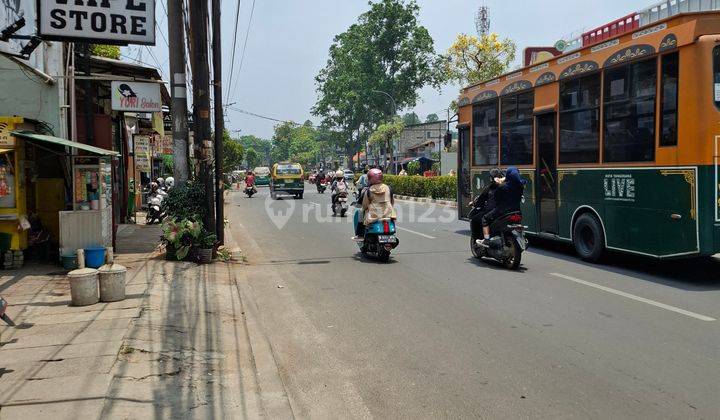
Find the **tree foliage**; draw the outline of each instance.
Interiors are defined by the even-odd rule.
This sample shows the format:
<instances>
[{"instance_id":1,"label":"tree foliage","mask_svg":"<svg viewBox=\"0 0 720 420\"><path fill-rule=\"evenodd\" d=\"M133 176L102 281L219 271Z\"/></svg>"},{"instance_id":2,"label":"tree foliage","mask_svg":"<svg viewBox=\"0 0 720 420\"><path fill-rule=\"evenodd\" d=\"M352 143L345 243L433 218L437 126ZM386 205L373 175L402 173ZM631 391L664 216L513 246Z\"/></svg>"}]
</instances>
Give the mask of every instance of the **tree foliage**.
<instances>
[{"instance_id":1,"label":"tree foliage","mask_svg":"<svg viewBox=\"0 0 720 420\"><path fill-rule=\"evenodd\" d=\"M121 57L121 51L119 46L111 45L95 44L91 44L90 49L91 55L97 56L119 60Z\"/></svg>"},{"instance_id":2,"label":"tree foliage","mask_svg":"<svg viewBox=\"0 0 720 420\"><path fill-rule=\"evenodd\" d=\"M496 32L478 37L473 35L459 34L454 42L447 52L446 69L446 75L449 80L455 81L462 85L467 85L482 82L496 77L506 72L511 62L515 59L516 45L512 40L506 38L501 40Z\"/></svg>"},{"instance_id":3,"label":"tree foliage","mask_svg":"<svg viewBox=\"0 0 720 420\"><path fill-rule=\"evenodd\" d=\"M224 173L227 173L240 168L242 164L244 152L243 146L238 142L230 137L231 136L226 130L223 134L223 161L222 165Z\"/></svg>"},{"instance_id":4,"label":"tree foliage","mask_svg":"<svg viewBox=\"0 0 720 420\"><path fill-rule=\"evenodd\" d=\"M404 123L406 126L420 124L421 122L420 118L419 117L415 112L410 112L412 113L407 113L403 115L402 119Z\"/></svg>"},{"instance_id":5,"label":"tree foliage","mask_svg":"<svg viewBox=\"0 0 720 420\"><path fill-rule=\"evenodd\" d=\"M439 121L439 117L437 114L433 113L428 115L427 114L426 121L428 123L430 123Z\"/></svg>"},{"instance_id":6,"label":"tree foliage","mask_svg":"<svg viewBox=\"0 0 720 420\"><path fill-rule=\"evenodd\" d=\"M405 127L405 125L401 119L397 118L394 121L382 124L373 132L369 139L369 144L378 145L385 147L389 147L393 141L399 139Z\"/></svg>"},{"instance_id":7,"label":"tree foliage","mask_svg":"<svg viewBox=\"0 0 720 420\"><path fill-rule=\"evenodd\" d=\"M316 77L319 98L313 109L315 115L323 117L325 125L343 133L346 151L355 152L374 129L392 113L392 105L386 96L377 91L385 92L393 97L399 109L415 106L418 99L418 91L426 85L438 86L443 82L442 60L435 52L434 43L427 29L418 23L419 7L415 0L380 0L369 3L371 9L359 16L358 21L336 37L329 50L329 58L327 64Z\"/></svg>"},{"instance_id":8,"label":"tree foliage","mask_svg":"<svg viewBox=\"0 0 720 420\"><path fill-rule=\"evenodd\" d=\"M262 166L261 163L269 165L268 158L270 156L272 148L272 142L269 140L260 138L253 135L244 135L236 140L243 146L247 154L251 148L255 151L258 156L258 160L255 166Z\"/></svg>"},{"instance_id":9,"label":"tree foliage","mask_svg":"<svg viewBox=\"0 0 720 420\"><path fill-rule=\"evenodd\" d=\"M253 147L248 147L245 152L245 160L247 164L250 169L254 168L261 165L259 165L260 161L260 157Z\"/></svg>"}]
</instances>

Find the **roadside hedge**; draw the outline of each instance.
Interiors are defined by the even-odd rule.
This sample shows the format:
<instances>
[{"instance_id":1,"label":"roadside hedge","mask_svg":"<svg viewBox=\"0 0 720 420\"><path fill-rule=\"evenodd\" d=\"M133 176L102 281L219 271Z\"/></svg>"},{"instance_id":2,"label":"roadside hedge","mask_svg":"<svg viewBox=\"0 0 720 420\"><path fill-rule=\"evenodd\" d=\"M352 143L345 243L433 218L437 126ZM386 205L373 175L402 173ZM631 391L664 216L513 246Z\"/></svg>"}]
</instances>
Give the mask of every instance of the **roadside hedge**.
<instances>
[{"instance_id":1,"label":"roadside hedge","mask_svg":"<svg viewBox=\"0 0 720 420\"><path fill-rule=\"evenodd\" d=\"M394 194L416 197L429 197L435 199L456 200L457 196L457 177L451 176L426 177L420 176L408 176L384 175L384 182L392 188Z\"/></svg>"}]
</instances>

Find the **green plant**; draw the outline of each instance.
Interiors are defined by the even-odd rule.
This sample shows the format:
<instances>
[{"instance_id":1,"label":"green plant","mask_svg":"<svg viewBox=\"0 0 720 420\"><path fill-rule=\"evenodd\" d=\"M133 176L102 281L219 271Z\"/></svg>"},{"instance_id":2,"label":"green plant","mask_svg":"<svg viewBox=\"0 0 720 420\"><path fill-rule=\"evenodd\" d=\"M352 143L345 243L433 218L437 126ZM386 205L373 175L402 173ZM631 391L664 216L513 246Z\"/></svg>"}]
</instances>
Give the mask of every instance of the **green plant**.
<instances>
[{"instance_id":1,"label":"green plant","mask_svg":"<svg viewBox=\"0 0 720 420\"><path fill-rule=\"evenodd\" d=\"M220 261L227 262L231 260L232 258L232 254L230 250L226 247L222 246L220 246L217 251L217 256Z\"/></svg>"},{"instance_id":2,"label":"green plant","mask_svg":"<svg viewBox=\"0 0 720 420\"><path fill-rule=\"evenodd\" d=\"M189 220L196 221L203 220L206 211L204 206L205 200L205 194L203 186L199 183L195 182L189 182L183 185L175 187L170 190L167 197L163 201L166 213L169 217L178 220Z\"/></svg>"},{"instance_id":3,"label":"green plant","mask_svg":"<svg viewBox=\"0 0 720 420\"><path fill-rule=\"evenodd\" d=\"M217 235L213 233L207 231L203 229L194 242L195 246L201 249L209 249L214 247L217 241Z\"/></svg>"},{"instance_id":4,"label":"green plant","mask_svg":"<svg viewBox=\"0 0 720 420\"><path fill-rule=\"evenodd\" d=\"M455 200L457 188L457 177L449 176L428 177L416 176L406 176L384 175L384 182L390 186L395 194L417 197L430 197L436 199L448 199Z\"/></svg>"},{"instance_id":5,"label":"green plant","mask_svg":"<svg viewBox=\"0 0 720 420\"><path fill-rule=\"evenodd\" d=\"M203 231L201 222L196 222L191 220L185 219L179 222L173 218L169 218L164 221L162 228L163 230L163 241L175 248L176 252L176 259L181 260L186 258Z\"/></svg>"},{"instance_id":6,"label":"green plant","mask_svg":"<svg viewBox=\"0 0 720 420\"><path fill-rule=\"evenodd\" d=\"M409 175L419 175L420 171L420 163L417 161L413 161L408 163L407 167L407 171Z\"/></svg>"}]
</instances>

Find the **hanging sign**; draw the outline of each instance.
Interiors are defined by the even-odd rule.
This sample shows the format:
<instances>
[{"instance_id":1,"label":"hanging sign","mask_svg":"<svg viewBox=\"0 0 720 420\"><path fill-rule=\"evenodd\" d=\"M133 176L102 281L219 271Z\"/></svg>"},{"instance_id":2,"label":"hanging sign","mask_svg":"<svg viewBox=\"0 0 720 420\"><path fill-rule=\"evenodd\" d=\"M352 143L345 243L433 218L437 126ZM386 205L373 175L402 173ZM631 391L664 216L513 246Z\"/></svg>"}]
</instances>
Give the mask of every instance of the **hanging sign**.
<instances>
[{"instance_id":1,"label":"hanging sign","mask_svg":"<svg viewBox=\"0 0 720 420\"><path fill-rule=\"evenodd\" d=\"M144 83L124 81L113 81L111 84L112 110L119 111L140 112L144 113L153 112L162 112L162 105L160 89L160 85L156 83Z\"/></svg>"},{"instance_id":2,"label":"hanging sign","mask_svg":"<svg viewBox=\"0 0 720 420\"><path fill-rule=\"evenodd\" d=\"M135 167L137 171L147 173L151 172L151 162L150 158L151 150L151 144L150 137L146 135L134 135L134 151L135 155L134 157Z\"/></svg>"},{"instance_id":3,"label":"hanging sign","mask_svg":"<svg viewBox=\"0 0 720 420\"><path fill-rule=\"evenodd\" d=\"M90 40L97 43L118 44L140 44L155 45L155 0L38 0L38 31L40 36L46 39L69 40Z\"/></svg>"}]
</instances>

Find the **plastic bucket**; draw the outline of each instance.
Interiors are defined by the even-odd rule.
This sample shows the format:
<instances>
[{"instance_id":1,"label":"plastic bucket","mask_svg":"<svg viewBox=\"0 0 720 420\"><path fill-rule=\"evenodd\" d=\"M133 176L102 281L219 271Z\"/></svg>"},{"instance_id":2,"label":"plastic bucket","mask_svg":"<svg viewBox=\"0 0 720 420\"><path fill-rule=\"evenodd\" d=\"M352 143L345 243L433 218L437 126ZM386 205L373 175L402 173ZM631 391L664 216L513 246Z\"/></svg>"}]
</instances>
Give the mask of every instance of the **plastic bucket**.
<instances>
[{"instance_id":1,"label":"plastic bucket","mask_svg":"<svg viewBox=\"0 0 720 420\"><path fill-rule=\"evenodd\" d=\"M105 255L106 249L102 247L95 247L91 248L85 248L85 263L86 267L93 268L100 268L105 262Z\"/></svg>"},{"instance_id":2,"label":"plastic bucket","mask_svg":"<svg viewBox=\"0 0 720 420\"><path fill-rule=\"evenodd\" d=\"M78 267L78 262L77 255L75 254L72 254L68 255L63 255L61 258L63 268L68 271L77 269Z\"/></svg>"}]
</instances>

